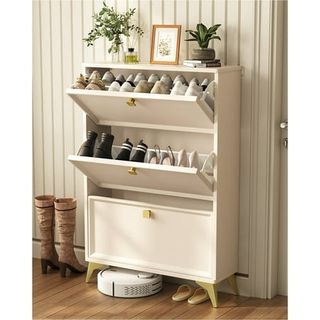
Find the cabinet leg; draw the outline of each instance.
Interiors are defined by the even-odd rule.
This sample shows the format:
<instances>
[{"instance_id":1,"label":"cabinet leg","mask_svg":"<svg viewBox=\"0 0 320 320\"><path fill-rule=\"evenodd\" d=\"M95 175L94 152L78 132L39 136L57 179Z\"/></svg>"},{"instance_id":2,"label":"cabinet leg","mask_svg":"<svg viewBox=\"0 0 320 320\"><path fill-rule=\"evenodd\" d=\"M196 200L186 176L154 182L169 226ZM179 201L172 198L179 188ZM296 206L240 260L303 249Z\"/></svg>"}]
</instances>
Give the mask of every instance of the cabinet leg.
<instances>
[{"instance_id":1,"label":"cabinet leg","mask_svg":"<svg viewBox=\"0 0 320 320\"><path fill-rule=\"evenodd\" d=\"M104 268L105 267L106 267L105 265L97 263L91 262L89 262L89 263L86 276L86 282L89 282L92 275L95 270L100 269L100 270Z\"/></svg>"},{"instance_id":2,"label":"cabinet leg","mask_svg":"<svg viewBox=\"0 0 320 320\"><path fill-rule=\"evenodd\" d=\"M216 308L218 307L218 303L217 284L206 283L204 282L196 281L196 283L206 290L207 290L208 294L209 295L212 306L212 307Z\"/></svg>"},{"instance_id":3,"label":"cabinet leg","mask_svg":"<svg viewBox=\"0 0 320 320\"><path fill-rule=\"evenodd\" d=\"M236 276L234 274L229 277L227 279L230 286L233 290L236 295L239 295L239 292L236 280Z\"/></svg>"}]
</instances>

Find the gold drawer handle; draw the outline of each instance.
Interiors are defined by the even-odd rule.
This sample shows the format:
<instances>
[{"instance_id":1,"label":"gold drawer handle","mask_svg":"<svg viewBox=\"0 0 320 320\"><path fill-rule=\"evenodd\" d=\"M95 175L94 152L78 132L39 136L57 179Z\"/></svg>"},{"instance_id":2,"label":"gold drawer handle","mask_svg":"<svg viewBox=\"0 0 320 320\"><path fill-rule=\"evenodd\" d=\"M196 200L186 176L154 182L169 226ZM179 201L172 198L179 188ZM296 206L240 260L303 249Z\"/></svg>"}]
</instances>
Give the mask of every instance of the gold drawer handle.
<instances>
[{"instance_id":1,"label":"gold drawer handle","mask_svg":"<svg viewBox=\"0 0 320 320\"><path fill-rule=\"evenodd\" d=\"M130 98L130 100L129 98L127 102L126 102L129 107L133 107L136 106L135 99L134 98Z\"/></svg>"},{"instance_id":2,"label":"gold drawer handle","mask_svg":"<svg viewBox=\"0 0 320 320\"><path fill-rule=\"evenodd\" d=\"M143 218L150 219L151 218L151 214L152 214L151 210L143 210Z\"/></svg>"},{"instance_id":3,"label":"gold drawer handle","mask_svg":"<svg viewBox=\"0 0 320 320\"><path fill-rule=\"evenodd\" d=\"M132 166L129 170L128 168L128 173L131 175L137 175L137 169L133 167Z\"/></svg>"}]
</instances>

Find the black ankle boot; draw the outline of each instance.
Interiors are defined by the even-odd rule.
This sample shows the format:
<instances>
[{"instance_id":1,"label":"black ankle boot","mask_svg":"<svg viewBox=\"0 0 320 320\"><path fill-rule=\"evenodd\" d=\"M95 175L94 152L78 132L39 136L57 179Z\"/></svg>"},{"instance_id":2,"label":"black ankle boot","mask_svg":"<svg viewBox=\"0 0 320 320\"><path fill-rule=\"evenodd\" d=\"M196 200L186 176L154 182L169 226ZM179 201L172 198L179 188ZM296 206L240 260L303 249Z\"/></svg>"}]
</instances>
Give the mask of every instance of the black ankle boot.
<instances>
[{"instance_id":1,"label":"black ankle boot","mask_svg":"<svg viewBox=\"0 0 320 320\"><path fill-rule=\"evenodd\" d=\"M94 148L95 142L97 135L97 133L93 131L88 131L87 135L87 139L81 146L77 154L79 156L85 156L92 157L93 155Z\"/></svg>"},{"instance_id":2,"label":"black ankle boot","mask_svg":"<svg viewBox=\"0 0 320 320\"><path fill-rule=\"evenodd\" d=\"M144 162L144 158L148 147L147 145L143 143L143 140L140 140L139 144L137 146L136 152L131 159L131 161L142 162Z\"/></svg>"},{"instance_id":3,"label":"black ankle boot","mask_svg":"<svg viewBox=\"0 0 320 320\"><path fill-rule=\"evenodd\" d=\"M95 150L93 157L102 158L112 159L112 154L111 154L114 137L112 134L102 133L101 138L101 140L99 144Z\"/></svg>"},{"instance_id":4,"label":"black ankle boot","mask_svg":"<svg viewBox=\"0 0 320 320\"><path fill-rule=\"evenodd\" d=\"M130 157L130 155L133 145L129 140L129 138L127 138L123 143L121 149L121 150L116 159L118 160L122 160L129 161Z\"/></svg>"}]
</instances>

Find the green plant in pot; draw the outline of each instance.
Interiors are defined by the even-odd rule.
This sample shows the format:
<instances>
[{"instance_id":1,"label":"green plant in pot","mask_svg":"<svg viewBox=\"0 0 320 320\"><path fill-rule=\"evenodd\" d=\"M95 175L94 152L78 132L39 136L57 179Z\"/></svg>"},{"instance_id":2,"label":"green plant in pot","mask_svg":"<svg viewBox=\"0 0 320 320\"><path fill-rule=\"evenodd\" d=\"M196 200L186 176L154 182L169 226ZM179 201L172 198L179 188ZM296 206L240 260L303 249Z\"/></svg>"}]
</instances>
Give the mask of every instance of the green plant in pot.
<instances>
[{"instance_id":1,"label":"green plant in pot","mask_svg":"<svg viewBox=\"0 0 320 320\"><path fill-rule=\"evenodd\" d=\"M197 41L200 48L196 48L192 50L192 59L203 60L214 60L215 58L215 53L214 49L210 48L208 48L209 42L214 39L222 40L221 39L218 35L217 37L216 33L217 29L221 26L221 24L217 24L212 26L208 29L204 24L200 23L201 24L197 24L196 30L191 30L189 29L185 31L193 38L187 39L184 40L187 41Z\"/></svg>"},{"instance_id":2,"label":"green plant in pot","mask_svg":"<svg viewBox=\"0 0 320 320\"><path fill-rule=\"evenodd\" d=\"M118 54L123 47L123 37L129 38L132 33L141 36L145 33L140 27L135 25L130 21L135 13L136 9L130 9L123 13L119 13L115 11L113 7L108 7L104 1L103 6L99 13L94 13L93 18L94 28L88 33L88 37L83 39L87 46L92 46L94 42L99 38L104 37L111 42L111 46L108 49L108 53L113 53Z\"/></svg>"}]
</instances>

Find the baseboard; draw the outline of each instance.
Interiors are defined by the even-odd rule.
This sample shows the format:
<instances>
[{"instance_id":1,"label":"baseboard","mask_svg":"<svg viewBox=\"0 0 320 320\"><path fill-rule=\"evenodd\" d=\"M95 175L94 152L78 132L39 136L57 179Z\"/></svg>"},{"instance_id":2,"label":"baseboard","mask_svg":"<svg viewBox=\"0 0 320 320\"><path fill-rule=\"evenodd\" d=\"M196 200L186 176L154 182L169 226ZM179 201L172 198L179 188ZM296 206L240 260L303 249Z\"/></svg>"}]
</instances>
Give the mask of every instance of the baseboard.
<instances>
[{"instance_id":1,"label":"baseboard","mask_svg":"<svg viewBox=\"0 0 320 320\"><path fill-rule=\"evenodd\" d=\"M237 281L239 292L241 296L250 296L250 286L249 279L245 277L237 276ZM163 281L176 284L188 284L192 286L197 286L194 281L171 277L165 276ZM78 247L74 247L75 253L80 263L84 265L88 265L88 262L85 261L85 255L84 248ZM40 241L33 239L33 258L40 258ZM232 294L233 292L226 281L222 281L219 285L218 291ZM59 254L60 245L56 243L56 249Z\"/></svg>"}]
</instances>

